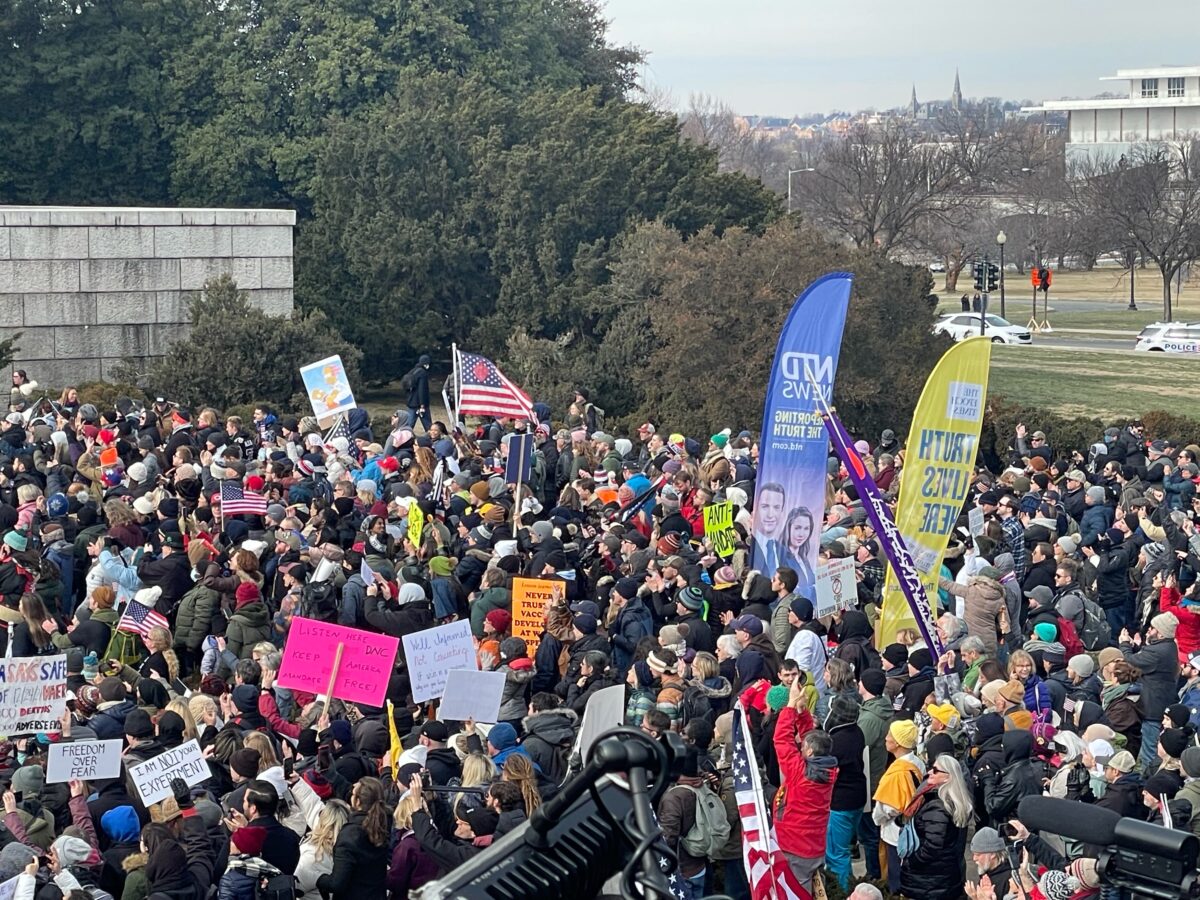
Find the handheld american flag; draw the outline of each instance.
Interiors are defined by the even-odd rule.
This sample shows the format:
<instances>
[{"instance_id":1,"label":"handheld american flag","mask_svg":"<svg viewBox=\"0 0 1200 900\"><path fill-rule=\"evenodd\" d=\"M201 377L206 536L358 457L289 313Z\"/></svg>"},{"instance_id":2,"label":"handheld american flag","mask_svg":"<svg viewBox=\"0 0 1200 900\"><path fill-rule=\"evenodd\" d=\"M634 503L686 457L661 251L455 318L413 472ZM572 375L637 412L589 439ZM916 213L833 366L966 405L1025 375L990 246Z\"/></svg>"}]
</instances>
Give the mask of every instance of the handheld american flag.
<instances>
[{"instance_id":1,"label":"handheld american flag","mask_svg":"<svg viewBox=\"0 0 1200 900\"><path fill-rule=\"evenodd\" d=\"M743 860L747 874L752 900L811 900L811 895L801 886L778 845L774 829L769 820L759 770L742 706L739 701L735 706L732 730L733 755L732 760L733 785L742 827Z\"/></svg>"},{"instance_id":2,"label":"handheld american flag","mask_svg":"<svg viewBox=\"0 0 1200 900\"><path fill-rule=\"evenodd\" d=\"M244 490L241 484L235 480L229 480L221 481L221 512L223 516L244 515L266 515L267 501L262 495L250 490Z\"/></svg>"},{"instance_id":3,"label":"handheld american flag","mask_svg":"<svg viewBox=\"0 0 1200 900\"><path fill-rule=\"evenodd\" d=\"M162 615L151 608L131 599L118 623L117 630L138 634L146 639L151 629L156 627L165 629L169 627L168 620Z\"/></svg>"},{"instance_id":4,"label":"handheld american flag","mask_svg":"<svg viewBox=\"0 0 1200 900\"><path fill-rule=\"evenodd\" d=\"M508 416L533 421L537 420L529 396L512 382L489 360L476 354L466 353L459 351L459 413L497 417Z\"/></svg>"}]
</instances>

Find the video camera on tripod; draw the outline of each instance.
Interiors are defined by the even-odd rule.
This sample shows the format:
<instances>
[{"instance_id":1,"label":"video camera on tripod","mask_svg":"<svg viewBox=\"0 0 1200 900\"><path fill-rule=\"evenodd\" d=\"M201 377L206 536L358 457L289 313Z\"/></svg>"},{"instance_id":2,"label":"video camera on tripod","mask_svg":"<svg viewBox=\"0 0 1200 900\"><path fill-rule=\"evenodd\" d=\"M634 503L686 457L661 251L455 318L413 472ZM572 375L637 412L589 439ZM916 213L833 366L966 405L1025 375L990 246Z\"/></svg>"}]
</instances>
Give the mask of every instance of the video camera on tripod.
<instances>
[{"instance_id":1,"label":"video camera on tripod","mask_svg":"<svg viewBox=\"0 0 1200 900\"><path fill-rule=\"evenodd\" d=\"M1120 816L1110 810L1079 804L1081 802L1031 795L1020 802L1017 818L1031 831L1045 832L1080 841L1098 848L1097 866L1102 882L1129 892L1135 896L1171 900L1200 897L1200 882L1197 871L1197 860L1200 853L1200 839L1193 834Z\"/></svg>"}]
</instances>

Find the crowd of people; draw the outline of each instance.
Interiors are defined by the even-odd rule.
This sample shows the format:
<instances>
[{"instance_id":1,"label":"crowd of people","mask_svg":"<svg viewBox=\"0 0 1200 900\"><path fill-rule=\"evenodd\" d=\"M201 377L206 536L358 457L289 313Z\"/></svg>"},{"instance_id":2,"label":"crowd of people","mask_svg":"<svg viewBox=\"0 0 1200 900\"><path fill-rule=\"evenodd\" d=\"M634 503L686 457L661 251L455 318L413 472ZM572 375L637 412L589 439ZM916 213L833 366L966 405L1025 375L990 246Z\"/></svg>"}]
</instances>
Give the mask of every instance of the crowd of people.
<instances>
[{"instance_id":1,"label":"crowd of people","mask_svg":"<svg viewBox=\"0 0 1200 900\"><path fill-rule=\"evenodd\" d=\"M853 559L858 597L831 617L817 617L811 587L793 565L755 571L751 543L758 448L751 432L719 431L699 441L646 421L628 437L613 437L585 389L557 411L538 405L539 422L496 418L465 431L429 419L428 396L414 397L378 435L361 409L349 413L344 436L328 438L315 420L257 407L251 421L171 404L95 406L68 389L56 404L29 404L16 379L0 446L0 643L12 658L65 654L70 701L60 731L0 742L4 812L0 880L15 879L15 898L195 900L271 897L404 898L517 828L573 774L580 721L598 690L625 685L625 723L656 737L674 730L687 746L681 773L659 801L658 820L688 899L720 891L738 900L750 897L735 789L734 715L742 716L780 848L802 888L876 897L1067 900L1102 892L1096 847L1030 830L1017 815L1022 798L1045 794L1200 833L1200 515L1198 447L1145 438L1140 423L1107 430L1092 448L1052 448L1049 435L1017 428L1002 472L978 469L941 574L936 625L945 652L925 646L914 629L878 634L885 562L853 484L831 459L819 557ZM276 683L295 615L400 637L445 623L469 620L481 668L506 675L497 723L445 721L413 697L403 651L397 654L384 708L312 696ZM195 739L204 752L211 777L146 807L128 776L128 767ZM88 782L46 783L47 752L56 741L123 739L122 776ZM512 578L557 579L534 650L513 632ZM887 498L904 485L904 447L891 431L857 447ZM704 508L732 500L737 541L721 558L704 534ZM502 475L513 434L535 435L530 477L517 486ZM221 513L223 483L266 498L263 515ZM136 640L116 626L135 604L167 621ZM967 526L974 507L985 516L978 534Z\"/></svg>"}]
</instances>

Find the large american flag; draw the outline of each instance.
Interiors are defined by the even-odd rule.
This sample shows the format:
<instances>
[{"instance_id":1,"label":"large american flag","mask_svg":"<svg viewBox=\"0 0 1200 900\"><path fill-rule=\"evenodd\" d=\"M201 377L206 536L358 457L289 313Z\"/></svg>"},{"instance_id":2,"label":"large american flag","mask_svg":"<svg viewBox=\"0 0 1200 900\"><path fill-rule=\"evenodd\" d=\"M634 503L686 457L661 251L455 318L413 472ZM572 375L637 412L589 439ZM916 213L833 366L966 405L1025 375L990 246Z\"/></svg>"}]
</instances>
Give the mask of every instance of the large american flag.
<instances>
[{"instance_id":1,"label":"large american flag","mask_svg":"<svg viewBox=\"0 0 1200 900\"><path fill-rule=\"evenodd\" d=\"M117 630L138 634L144 638L148 638L150 630L157 627L167 629L169 625L168 620L162 615L151 608L131 599L118 623Z\"/></svg>"},{"instance_id":2,"label":"large american flag","mask_svg":"<svg viewBox=\"0 0 1200 900\"><path fill-rule=\"evenodd\" d=\"M742 705L739 701L735 706L732 730L733 748L732 769L735 795L742 827L743 858L753 900L811 900L811 896L799 883L778 845L774 829L769 820L759 770Z\"/></svg>"},{"instance_id":3,"label":"large american flag","mask_svg":"<svg viewBox=\"0 0 1200 900\"><path fill-rule=\"evenodd\" d=\"M262 495L250 490L244 490L242 484L235 480L229 479L221 481L221 516L246 515L266 515L267 501Z\"/></svg>"},{"instance_id":4,"label":"large american flag","mask_svg":"<svg viewBox=\"0 0 1200 900\"><path fill-rule=\"evenodd\" d=\"M536 421L530 397L512 382L489 360L476 354L459 352L459 415L468 414L498 417L507 416Z\"/></svg>"}]
</instances>

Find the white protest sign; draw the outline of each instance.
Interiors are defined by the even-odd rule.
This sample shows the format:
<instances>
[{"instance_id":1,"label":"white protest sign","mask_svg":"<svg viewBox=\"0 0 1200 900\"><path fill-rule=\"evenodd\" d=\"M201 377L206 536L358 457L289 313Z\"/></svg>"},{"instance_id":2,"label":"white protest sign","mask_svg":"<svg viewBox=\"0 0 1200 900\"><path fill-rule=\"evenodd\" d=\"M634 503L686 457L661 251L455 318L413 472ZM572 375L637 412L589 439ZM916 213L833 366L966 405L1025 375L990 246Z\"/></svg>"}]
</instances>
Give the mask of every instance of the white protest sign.
<instances>
[{"instance_id":1,"label":"white protest sign","mask_svg":"<svg viewBox=\"0 0 1200 900\"><path fill-rule=\"evenodd\" d=\"M595 692L587 701L576 747L580 750L582 760L586 764L591 747L600 735L624 724L625 702L625 694L624 685L615 685Z\"/></svg>"},{"instance_id":2,"label":"white protest sign","mask_svg":"<svg viewBox=\"0 0 1200 900\"><path fill-rule=\"evenodd\" d=\"M212 775L196 740L192 739L176 748L164 752L144 762L128 766L128 772L143 803L147 806L173 795L170 783L173 778L182 778L190 788L208 779Z\"/></svg>"},{"instance_id":3,"label":"white protest sign","mask_svg":"<svg viewBox=\"0 0 1200 900\"><path fill-rule=\"evenodd\" d=\"M0 884L0 900L10 900L14 897L19 876L14 877Z\"/></svg>"},{"instance_id":4,"label":"white protest sign","mask_svg":"<svg viewBox=\"0 0 1200 900\"><path fill-rule=\"evenodd\" d=\"M47 765L46 783L61 783L73 780L85 780L116 778L120 775L121 757L124 741L116 740L63 742L50 744Z\"/></svg>"},{"instance_id":5,"label":"white protest sign","mask_svg":"<svg viewBox=\"0 0 1200 900\"><path fill-rule=\"evenodd\" d=\"M470 670L454 670L448 673L445 689L439 708L438 717L443 720L462 721L472 717L476 722L493 723L497 721L507 677L505 671L489 672Z\"/></svg>"},{"instance_id":6,"label":"white protest sign","mask_svg":"<svg viewBox=\"0 0 1200 900\"><path fill-rule=\"evenodd\" d=\"M968 512L968 529L971 536L978 536L984 533L985 525L985 514L981 507L976 506L971 508Z\"/></svg>"},{"instance_id":7,"label":"white protest sign","mask_svg":"<svg viewBox=\"0 0 1200 900\"><path fill-rule=\"evenodd\" d=\"M855 577L855 566L853 558L838 558L824 561L818 566L815 588L816 598L815 613L818 618L830 615L839 610L853 607L857 600L857 589Z\"/></svg>"},{"instance_id":8,"label":"white protest sign","mask_svg":"<svg viewBox=\"0 0 1200 900\"><path fill-rule=\"evenodd\" d=\"M430 699L441 697L444 693L449 672L460 669L478 669L469 620L461 620L404 636L402 640L405 659L411 683L413 701L418 704Z\"/></svg>"},{"instance_id":9,"label":"white protest sign","mask_svg":"<svg viewBox=\"0 0 1200 900\"><path fill-rule=\"evenodd\" d=\"M66 708L66 655L46 657L17 657L0 660L0 735L11 737L27 734L61 732L60 719Z\"/></svg>"}]
</instances>

